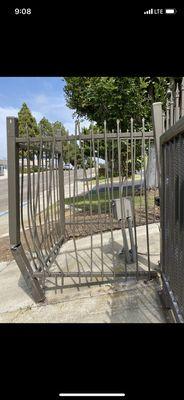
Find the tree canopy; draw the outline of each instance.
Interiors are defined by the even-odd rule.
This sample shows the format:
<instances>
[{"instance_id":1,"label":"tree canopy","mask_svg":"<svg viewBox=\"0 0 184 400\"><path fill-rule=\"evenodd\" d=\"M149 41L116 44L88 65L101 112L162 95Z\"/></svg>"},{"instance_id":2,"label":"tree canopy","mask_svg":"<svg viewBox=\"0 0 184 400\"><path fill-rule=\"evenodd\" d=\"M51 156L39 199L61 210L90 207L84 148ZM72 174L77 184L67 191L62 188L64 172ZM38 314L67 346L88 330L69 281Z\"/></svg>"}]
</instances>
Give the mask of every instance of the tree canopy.
<instances>
[{"instance_id":1,"label":"tree canopy","mask_svg":"<svg viewBox=\"0 0 184 400\"><path fill-rule=\"evenodd\" d=\"M55 121L54 123L49 122L49 120L44 117L39 121L38 126L42 135L47 136L52 136L57 134L57 130L60 130L62 135L66 135L65 136L69 133L68 132L65 128L63 124L59 121Z\"/></svg>"},{"instance_id":2,"label":"tree canopy","mask_svg":"<svg viewBox=\"0 0 184 400\"><path fill-rule=\"evenodd\" d=\"M153 102L161 101L165 107L168 86L170 82L170 78L164 77L64 77L66 83L64 89L66 99L66 103L68 107L75 110L75 116L83 118L87 118L91 121L95 121L99 127L103 127L104 120L108 121L107 122L108 129L114 129L116 126L116 120L119 119L121 124L121 130L127 130L130 126L130 117L134 118L134 128L140 128L142 118L145 117L146 128L150 129L152 124L151 117L151 106Z\"/></svg>"},{"instance_id":3,"label":"tree canopy","mask_svg":"<svg viewBox=\"0 0 184 400\"><path fill-rule=\"evenodd\" d=\"M116 130L116 120L119 119L121 131L125 132L130 129L130 119L133 118L134 122L134 129L139 130L142 126L142 118L145 118L145 126L146 130L152 129L152 103L159 101L163 103L163 108L165 108L167 95L168 86L172 85L175 80L168 77L65 77L65 85L64 90L66 99L66 103L68 107L74 110L74 115L78 118L86 118L90 121L96 122L94 133L98 130L103 131L105 119L107 123L107 130ZM141 144L137 145L136 160L136 168L140 169ZM123 171L125 166L126 144L122 141L122 163ZM118 168L117 158L118 160L118 154L117 143L115 142L114 149L115 161L114 168L116 172ZM100 144L99 156L105 158L105 147L103 141ZM90 151L90 147L87 142L85 145L85 156L89 157ZM91 130L91 126L82 130L84 134L88 134ZM108 152L111 152L111 143L108 143Z\"/></svg>"},{"instance_id":4,"label":"tree canopy","mask_svg":"<svg viewBox=\"0 0 184 400\"><path fill-rule=\"evenodd\" d=\"M27 132L31 137L38 135L39 135L39 131L37 123L26 103L23 103L21 108L19 112L18 113L19 136L25 136Z\"/></svg>"},{"instance_id":5,"label":"tree canopy","mask_svg":"<svg viewBox=\"0 0 184 400\"><path fill-rule=\"evenodd\" d=\"M24 136L27 134L32 137L42 134L44 136L52 136L56 135L58 130L60 130L62 136L67 136L69 133L65 128L63 124L59 121L51 122L46 118L44 117L40 120L38 125L30 110L26 103L24 102L18 114L19 135ZM65 162L69 161L74 163L75 155L75 147L74 143L65 141L67 142L63 142L63 161ZM81 155L80 150L77 144L76 150L77 162L80 163L81 161ZM24 152L25 158L28 152Z\"/></svg>"}]
</instances>

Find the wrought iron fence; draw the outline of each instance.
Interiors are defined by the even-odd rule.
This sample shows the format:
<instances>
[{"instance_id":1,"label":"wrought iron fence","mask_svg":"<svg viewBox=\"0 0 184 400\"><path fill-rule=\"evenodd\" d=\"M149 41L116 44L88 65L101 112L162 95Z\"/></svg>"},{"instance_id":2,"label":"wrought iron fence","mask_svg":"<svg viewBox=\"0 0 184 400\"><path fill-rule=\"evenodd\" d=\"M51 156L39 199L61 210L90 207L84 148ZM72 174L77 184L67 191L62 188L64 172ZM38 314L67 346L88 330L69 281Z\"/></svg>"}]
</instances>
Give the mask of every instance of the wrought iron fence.
<instances>
[{"instance_id":1,"label":"wrought iron fence","mask_svg":"<svg viewBox=\"0 0 184 400\"><path fill-rule=\"evenodd\" d=\"M169 91L170 98L167 102L166 115L162 112L162 103L157 103L153 104L153 118L157 147L157 153L160 172L160 196L161 240L161 272L163 283L163 291L167 304L172 310L174 314L174 319L178 322L184 322L184 244L183 240L184 234L184 210L183 206L184 194L184 105L184 77L182 81L181 91L177 85L175 92Z\"/></svg>"},{"instance_id":2,"label":"wrought iron fence","mask_svg":"<svg viewBox=\"0 0 184 400\"><path fill-rule=\"evenodd\" d=\"M111 278L134 276L138 279L141 275L149 278L156 275L151 268L149 234L149 224L159 220L159 209L155 204L154 198L157 194L157 174L156 167L149 168L154 148L154 139L152 131L146 133L143 119L140 131L135 132L132 118L130 122L130 131L122 133L117 119L116 131L109 132L105 121L103 132L95 133L92 127L90 134L84 134L80 129L80 124L76 122L74 135L62 136L58 130L58 135L51 137L42 135L35 137L30 137L28 133L20 137L18 133L18 123L16 118L8 117L7 121L8 155L9 215L9 230L11 250L26 281L31 287L35 301L40 301L44 299L46 289L85 285L91 283L105 282ZM141 264L138 249L137 230L139 225L145 225L146 249L146 266ZM72 242L72 247L66 248L63 252L64 244ZM68 170L64 171L63 165L64 161L68 164ZM75 152L71 154L71 143ZM100 160L103 156L103 162L100 166ZM119 243L117 248L119 237L123 239Z\"/></svg>"}]
</instances>

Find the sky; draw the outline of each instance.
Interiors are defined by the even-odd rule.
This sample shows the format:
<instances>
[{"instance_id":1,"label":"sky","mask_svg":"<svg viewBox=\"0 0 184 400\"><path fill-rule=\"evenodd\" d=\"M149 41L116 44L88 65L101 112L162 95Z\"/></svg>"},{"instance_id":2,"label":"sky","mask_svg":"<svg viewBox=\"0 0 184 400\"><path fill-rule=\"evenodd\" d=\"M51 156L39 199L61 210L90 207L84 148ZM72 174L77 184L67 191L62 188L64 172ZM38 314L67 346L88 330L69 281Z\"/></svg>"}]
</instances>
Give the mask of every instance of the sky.
<instances>
[{"instance_id":1,"label":"sky","mask_svg":"<svg viewBox=\"0 0 184 400\"><path fill-rule=\"evenodd\" d=\"M0 159L7 158L6 126L6 116L17 116L23 102L25 102L38 122L42 119L43 116L51 122L59 121L63 123L63 124L70 134L74 133L74 119L72 115L74 111L67 107L63 89L65 84L64 79L57 77L0 77ZM82 122L80 126L89 126L89 121Z\"/></svg>"}]
</instances>

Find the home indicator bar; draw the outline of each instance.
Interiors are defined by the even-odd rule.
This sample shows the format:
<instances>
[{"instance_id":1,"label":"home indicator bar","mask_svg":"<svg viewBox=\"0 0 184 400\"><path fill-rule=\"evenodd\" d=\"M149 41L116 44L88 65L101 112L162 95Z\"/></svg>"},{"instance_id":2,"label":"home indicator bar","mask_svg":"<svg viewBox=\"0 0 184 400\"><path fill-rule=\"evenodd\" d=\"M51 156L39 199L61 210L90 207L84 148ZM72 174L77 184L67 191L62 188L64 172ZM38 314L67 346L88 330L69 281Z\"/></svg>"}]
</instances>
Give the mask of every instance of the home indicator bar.
<instances>
[{"instance_id":1,"label":"home indicator bar","mask_svg":"<svg viewBox=\"0 0 184 400\"><path fill-rule=\"evenodd\" d=\"M125 393L59 393L59 396L62 397L124 397L125 395Z\"/></svg>"}]
</instances>

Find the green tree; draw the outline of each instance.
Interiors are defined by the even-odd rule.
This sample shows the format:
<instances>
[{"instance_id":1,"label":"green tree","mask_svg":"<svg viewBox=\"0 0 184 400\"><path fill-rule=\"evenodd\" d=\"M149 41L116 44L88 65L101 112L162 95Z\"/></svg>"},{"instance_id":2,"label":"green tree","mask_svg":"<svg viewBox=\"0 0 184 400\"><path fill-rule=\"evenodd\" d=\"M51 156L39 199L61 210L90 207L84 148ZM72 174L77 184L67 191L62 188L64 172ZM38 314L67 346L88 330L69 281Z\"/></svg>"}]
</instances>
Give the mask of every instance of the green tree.
<instances>
[{"instance_id":1,"label":"green tree","mask_svg":"<svg viewBox=\"0 0 184 400\"><path fill-rule=\"evenodd\" d=\"M162 101L164 109L166 102L168 85L171 83L171 79L167 77L65 77L65 85L64 89L67 106L75 111L74 116L81 118L86 118L97 123L94 129L94 134L99 129L102 133L105 119L107 122L107 131L116 130L116 120L119 119L121 131L125 132L130 129L130 119L133 118L134 122L134 129L140 130L142 123L142 118L145 117L145 126L146 130L152 129L152 123L151 108L153 102ZM125 172L126 142L121 142L122 168ZM114 146L114 170L118 172L118 150L116 140ZM139 145L136 150L136 169L139 169L140 165L141 146ZM99 156L105 158L105 150L104 141L100 141L100 149ZM89 157L90 149L89 143L85 143L85 156ZM89 134L91 130L91 126L82 130L84 134ZM111 159L111 143L108 141L108 153Z\"/></svg>"},{"instance_id":2,"label":"green tree","mask_svg":"<svg viewBox=\"0 0 184 400\"><path fill-rule=\"evenodd\" d=\"M39 135L39 131L38 126L36 120L31 113L31 112L26 103L23 103L21 108L18 114L18 118L19 134L20 136L24 136L28 133L31 137L38 135Z\"/></svg>"},{"instance_id":3,"label":"green tree","mask_svg":"<svg viewBox=\"0 0 184 400\"><path fill-rule=\"evenodd\" d=\"M107 120L107 125L110 130L116 128L116 123L117 117L120 121L122 131L130 128L130 117L134 118L134 127L140 129L141 121L144 116L147 128L150 129L151 125L151 104L155 101L162 101L165 105L167 88L170 80L169 78L161 77L65 77L65 85L64 90L66 97L66 102L68 107L75 110L75 115L79 117L83 117L96 122L102 129L104 120Z\"/></svg>"},{"instance_id":4,"label":"green tree","mask_svg":"<svg viewBox=\"0 0 184 400\"><path fill-rule=\"evenodd\" d=\"M53 133L56 134L57 132L57 130L60 130L61 131L61 135L67 136L68 134L68 132L65 128L63 124L59 121L56 121L53 123L52 124Z\"/></svg>"},{"instance_id":5,"label":"green tree","mask_svg":"<svg viewBox=\"0 0 184 400\"><path fill-rule=\"evenodd\" d=\"M53 128L51 123L44 117L40 120L40 121L38 125L41 133L44 136L52 136L53 134Z\"/></svg>"}]
</instances>

